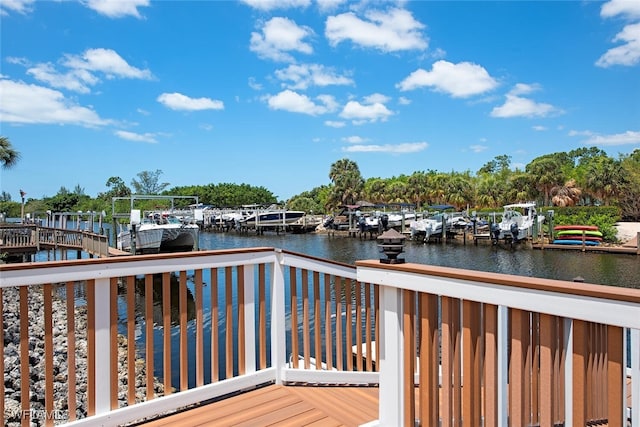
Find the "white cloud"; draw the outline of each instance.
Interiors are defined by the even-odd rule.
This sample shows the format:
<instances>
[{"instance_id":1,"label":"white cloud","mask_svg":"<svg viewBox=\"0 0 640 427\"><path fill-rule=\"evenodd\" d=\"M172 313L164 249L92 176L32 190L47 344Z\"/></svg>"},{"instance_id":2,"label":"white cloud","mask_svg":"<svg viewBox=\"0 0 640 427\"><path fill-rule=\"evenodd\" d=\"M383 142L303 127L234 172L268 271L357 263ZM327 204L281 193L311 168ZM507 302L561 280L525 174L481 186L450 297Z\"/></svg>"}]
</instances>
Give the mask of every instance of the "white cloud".
<instances>
[{"instance_id":1,"label":"white cloud","mask_svg":"<svg viewBox=\"0 0 640 427\"><path fill-rule=\"evenodd\" d=\"M0 16L5 16L9 14L9 11L14 12L25 15L33 11L32 5L35 3L35 0L3 0L0 3Z\"/></svg>"},{"instance_id":2,"label":"white cloud","mask_svg":"<svg viewBox=\"0 0 640 427\"><path fill-rule=\"evenodd\" d=\"M254 90L258 91L262 90L263 87L262 84L258 83L254 77L249 77L248 82L249 87Z\"/></svg>"},{"instance_id":3,"label":"white cloud","mask_svg":"<svg viewBox=\"0 0 640 427\"><path fill-rule=\"evenodd\" d=\"M361 136L348 136L350 137L346 137L342 138L342 140L351 144L361 144L368 141L368 139L360 137Z\"/></svg>"},{"instance_id":4,"label":"white cloud","mask_svg":"<svg viewBox=\"0 0 640 427\"><path fill-rule=\"evenodd\" d=\"M113 121L100 118L94 110L78 105L73 101L64 97L61 92L45 87L2 79L0 83L0 122L9 123L14 123L76 125L88 127L107 125Z\"/></svg>"},{"instance_id":5,"label":"white cloud","mask_svg":"<svg viewBox=\"0 0 640 427\"><path fill-rule=\"evenodd\" d=\"M404 143L395 145L391 144L379 145L356 145L344 147L343 146L342 151L347 152L376 152L398 154L416 153L424 150L428 147L428 143L424 142L417 142L415 143Z\"/></svg>"},{"instance_id":6,"label":"white cloud","mask_svg":"<svg viewBox=\"0 0 640 427\"><path fill-rule=\"evenodd\" d=\"M100 72L104 74L109 78L115 78L152 79L154 75L147 69L140 69L129 65L115 50L100 48L86 50L81 56L73 55L67 55L62 64L72 69L85 70L92 72Z\"/></svg>"},{"instance_id":7,"label":"white cloud","mask_svg":"<svg viewBox=\"0 0 640 427\"><path fill-rule=\"evenodd\" d=\"M283 86L293 89L306 89L311 86L316 86L323 87L333 85L353 85L354 81L349 77L337 74L332 68L317 64L309 64L297 65L293 64L284 69L276 70L275 75L278 79L284 81Z\"/></svg>"},{"instance_id":8,"label":"white cloud","mask_svg":"<svg viewBox=\"0 0 640 427\"><path fill-rule=\"evenodd\" d=\"M632 17L640 17L640 2L636 1L624 0L612 0L603 4L601 8L601 16L605 18L613 17L617 15L626 15Z\"/></svg>"},{"instance_id":9,"label":"white cloud","mask_svg":"<svg viewBox=\"0 0 640 427\"><path fill-rule=\"evenodd\" d=\"M612 42L622 42L622 45L610 49L595 62L597 66L605 68L616 65L631 66L640 63L640 23L636 23L625 26L614 38Z\"/></svg>"},{"instance_id":10,"label":"white cloud","mask_svg":"<svg viewBox=\"0 0 640 427\"><path fill-rule=\"evenodd\" d=\"M369 102L361 103L357 101L349 101L344 107L339 116L346 119L352 120L354 124L362 124L368 122L386 121L393 113L381 102ZM368 97L371 99L376 99L383 95L376 95Z\"/></svg>"},{"instance_id":11,"label":"white cloud","mask_svg":"<svg viewBox=\"0 0 640 427\"><path fill-rule=\"evenodd\" d=\"M423 69L419 69L410 74L406 79L396 85L401 91L406 91L416 89L422 87L433 87L436 91L445 92L456 98L463 98L484 93L498 87L498 82L481 66L468 62L463 62L456 64L451 63L447 61L441 60L434 63L432 67L432 71L427 71Z\"/></svg>"},{"instance_id":12,"label":"white cloud","mask_svg":"<svg viewBox=\"0 0 640 427\"><path fill-rule=\"evenodd\" d=\"M132 16L138 18L142 18L138 10L139 7L146 7L150 5L150 0L86 0L81 2L89 8L101 14L111 18L118 18L128 16Z\"/></svg>"},{"instance_id":13,"label":"white cloud","mask_svg":"<svg viewBox=\"0 0 640 427\"><path fill-rule=\"evenodd\" d=\"M361 19L351 12L328 17L325 28L325 34L331 46L335 46L341 42L348 40L363 47L377 49L383 52L391 52L407 50L425 50L428 46L428 42L421 32L425 26L414 19L409 11L402 9L395 8L386 12L378 11L368 11L365 15L366 20Z\"/></svg>"},{"instance_id":14,"label":"white cloud","mask_svg":"<svg viewBox=\"0 0 640 427\"><path fill-rule=\"evenodd\" d=\"M58 62L66 70L60 70L50 62L31 65L27 59L13 57L7 58L8 62L26 67L26 72L37 80L45 83L54 88L64 89L80 93L89 93L92 87L100 82L99 74L103 74L109 79L118 78L141 79L152 79L154 75L147 69L140 69L130 65L116 52L110 49L96 48L98 49L89 49L80 55L65 54Z\"/></svg>"},{"instance_id":15,"label":"white cloud","mask_svg":"<svg viewBox=\"0 0 640 427\"><path fill-rule=\"evenodd\" d=\"M471 145L469 148L475 153L479 153L487 150L488 148L487 146L478 144L474 144L476 145Z\"/></svg>"},{"instance_id":16,"label":"white cloud","mask_svg":"<svg viewBox=\"0 0 640 427\"><path fill-rule=\"evenodd\" d=\"M573 131L569 133L572 136L587 136L587 139L583 141L587 145L610 146L629 145L636 144L640 145L640 131L627 131L623 133L608 135L599 135L589 131Z\"/></svg>"},{"instance_id":17,"label":"white cloud","mask_svg":"<svg viewBox=\"0 0 640 427\"><path fill-rule=\"evenodd\" d=\"M277 110L281 110L311 115L313 116L330 112L335 110L337 104L333 98L327 95L321 96L317 98L320 103L315 102L307 96L287 89L273 96L269 96L265 98L270 109Z\"/></svg>"},{"instance_id":18,"label":"white cloud","mask_svg":"<svg viewBox=\"0 0 640 427\"><path fill-rule=\"evenodd\" d=\"M281 17L274 17L265 23L260 32L252 32L250 42L250 50L256 53L259 57L276 61L285 62L295 62L289 52L297 52L307 54L313 53L313 49L310 44L306 43L304 39L313 35L311 28L298 26L294 21Z\"/></svg>"},{"instance_id":19,"label":"white cloud","mask_svg":"<svg viewBox=\"0 0 640 427\"><path fill-rule=\"evenodd\" d=\"M131 141L140 142L153 143L157 143L157 140L155 138L156 135L152 133L146 133L142 134L126 131L119 130L119 131L114 132L115 135L123 139Z\"/></svg>"},{"instance_id":20,"label":"white cloud","mask_svg":"<svg viewBox=\"0 0 640 427\"><path fill-rule=\"evenodd\" d=\"M398 103L401 105L407 105L411 104L412 101L408 98L404 97L399 97L398 99Z\"/></svg>"},{"instance_id":21,"label":"white cloud","mask_svg":"<svg viewBox=\"0 0 640 427\"><path fill-rule=\"evenodd\" d=\"M554 114L561 114L563 111L549 104L545 103L538 103L528 98L520 96L522 94L528 94L539 89L538 85L517 84L510 92L506 94L506 101L502 106L494 107L490 115L493 117L503 118L518 117L545 117Z\"/></svg>"},{"instance_id":22,"label":"white cloud","mask_svg":"<svg viewBox=\"0 0 640 427\"><path fill-rule=\"evenodd\" d=\"M298 7L305 8L311 4L311 0L240 0L244 3L252 8L264 11L269 11L277 9L281 9L298 8Z\"/></svg>"},{"instance_id":23,"label":"white cloud","mask_svg":"<svg viewBox=\"0 0 640 427\"><path fill-rule=\"evenodd\" d=\"M208 98L191 98L179 93L164 93L158 96L157 101L169 108L173 110L198 111L203 110L220 110L224 109L224 103L221 101Z\"/></svg>"},{"instance_id":24,"label":"white cloud","mask_svg":"<svg viewBox=\"0 0 640 427\"><path fill-rule=\"evenodd\" d=\"M46 83L51 87L64 89L80 93L90 93L90 87L99 82L98 78L87 70L77 69L62 73L56 70L52 63L40 63L28 69L26 73L31 75L37 80Z\"/></svg>"},{"instance_id":25,"label":"white cloud","mask_svg":"<svg viewBox=\"0 0 640 427\"><path fill-rule=\"evenodd\" d=\"M340 5L344 3L349 0L316 0L318 7L321 12L326 12L337 9Z\"/></svg>"},{"instance_id":26,"label":"white cloud","mask_svg":"<svg viewBox=\"0 0 640 427\"><path fill-rule=\"evenodd\" d=\"M547 127L541 125L537 125L532 127L532 129L536 131L544 131L548 130Z\"/></svg>"},{"instance_id":27,"label":"white cloud","mask_svg":"<svg viewBox=\"0 0 640 427\"><path fill-rule=\"evenodd\" d=\"M329 121L325 121L324 124L329 127L338 128L342 128L346 126L346 123L343 121L333 121L327 120Z\"/></svg>"},{"instance_id":28,"label":"white cloud","mask_svg":"<svg viewBox=\"0 0 640 427\"><path fill-rule=\"evenodd\" d=\"M363 100L366 104L382 103L386 103L390 101L392 99L391 98L385 95L379 93L375 93L364 97Z\"/></svg>"}]
</instances>

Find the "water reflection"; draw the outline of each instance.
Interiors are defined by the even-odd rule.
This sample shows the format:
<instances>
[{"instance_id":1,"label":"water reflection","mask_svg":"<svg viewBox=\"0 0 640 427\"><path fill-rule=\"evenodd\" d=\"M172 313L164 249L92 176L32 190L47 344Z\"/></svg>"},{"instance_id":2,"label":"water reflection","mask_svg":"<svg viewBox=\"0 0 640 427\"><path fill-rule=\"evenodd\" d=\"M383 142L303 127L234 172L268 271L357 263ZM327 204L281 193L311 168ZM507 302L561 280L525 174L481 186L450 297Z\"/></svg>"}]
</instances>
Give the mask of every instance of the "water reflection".
<instances>
[{"instance_id":1,"label":"water reflection","mask_svg":"<svg viewBox=\"0 0 640 427\"><path fill-rule=\"evenodd\" d=\"M168 303L170 307L170 320L172 326L179 324L180 318L180 279L177 273L168 274L169 284L169 301L165 302L163 295L163 274L153 274L152 296L153 306L152 317L154 325L163 325L163 311L164 305ZM135 280L135 310L138 315L143 315L145 312L146 290L144 277L137 277ZM195 317L195 299L189 285L186 288L186 293L187 321L192 321ZM119 293L125 294L123 287L119 287ZM187 278L188 284L192 284L192 278Z\"/></svg>"},{"instance_id":2,"label":"water reflection","mask_svg":"<svg viewBox=\"0 0 640 427\"><path fill-rule=\"evenodd\" d=\"M470 242L465 245L460 241L425 244L407 240L403 256L407 262L427 264L499 273L564 280L570 281L579 276L589 283L636 288L640 288L640 259L636 255L554 250L535 250L523 245L517 245L512 248L500 245L494 246L487 242L480 242L477 246ZM234 232L222 233L202 232L200 236L200 248L204 250L209 249L223 249L264 246L280 248L350 264L362 259L377 259L381 257L375 239L332 237L323 234L279 235L272 234L256 235L239 234Z\"/></svg>"}]
</instances>

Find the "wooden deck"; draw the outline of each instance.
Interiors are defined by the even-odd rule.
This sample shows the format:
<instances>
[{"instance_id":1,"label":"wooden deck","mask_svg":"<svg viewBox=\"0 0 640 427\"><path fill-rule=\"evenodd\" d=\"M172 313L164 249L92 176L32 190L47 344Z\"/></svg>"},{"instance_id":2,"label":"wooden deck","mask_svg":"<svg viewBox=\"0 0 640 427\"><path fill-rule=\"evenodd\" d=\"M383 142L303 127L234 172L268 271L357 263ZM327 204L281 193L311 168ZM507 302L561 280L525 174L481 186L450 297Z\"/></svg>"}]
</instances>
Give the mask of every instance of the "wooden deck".
<instances>
[{"instance_id":1,"label":"wooden deck","mask_svg":"<svg viewBox=\"0 0 640 427\"><path fill-rule=\"evenodd\" d=\"M136 425L148 427L156 427L178 425L203 426L252 426L358 426L378 419L378 387L292 386L269 385L222 400L200 405L194 408Z\"/></svg>"}]
</instances>

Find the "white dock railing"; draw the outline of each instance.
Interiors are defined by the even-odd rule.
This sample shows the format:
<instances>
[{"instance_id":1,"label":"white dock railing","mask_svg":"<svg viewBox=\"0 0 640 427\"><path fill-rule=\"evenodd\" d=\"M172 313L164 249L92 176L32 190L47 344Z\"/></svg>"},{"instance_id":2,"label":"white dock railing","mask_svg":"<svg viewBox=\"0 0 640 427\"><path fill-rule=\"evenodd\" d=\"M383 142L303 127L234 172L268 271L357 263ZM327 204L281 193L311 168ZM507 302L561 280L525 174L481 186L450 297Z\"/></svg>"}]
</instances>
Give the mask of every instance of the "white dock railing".
<instances>
[{"instance_id":1,"label":"white dock railing","mask_svg":"<svg viewBox=\"0 0 640 427\"><path fill-rule=\"evenodd\" d=\"M269 382L282 383L380 384L379 426L412 425L416 418L423 425L552 425L559 422L574 426L599 423L640 426L639 369L640 290L589 285L411 264L389 265L363 260L354 267L273 248L244 249L8 265L0 265L0 290L5 328L1 342L4 372L19 372L17 380L7 379L0 387L5 424L16 421L16 410L22 424L116 425L150 417ZM632 366L626 365L628 347Z\"/></svg>"}]
</instances>

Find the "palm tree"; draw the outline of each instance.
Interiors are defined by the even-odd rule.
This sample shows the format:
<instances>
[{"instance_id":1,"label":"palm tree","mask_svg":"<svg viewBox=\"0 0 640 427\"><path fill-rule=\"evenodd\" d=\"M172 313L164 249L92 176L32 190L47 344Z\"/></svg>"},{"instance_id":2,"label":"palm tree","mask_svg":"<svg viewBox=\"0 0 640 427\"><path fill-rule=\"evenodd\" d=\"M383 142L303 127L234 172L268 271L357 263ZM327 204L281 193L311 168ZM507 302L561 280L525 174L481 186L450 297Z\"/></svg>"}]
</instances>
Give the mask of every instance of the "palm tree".
<instances>
[{"instance_id":1,"label":"palm tree","mask_svg":"<svg viewBox=\"0 0 640 427\"><path fill-rule=\"evenodd\" d=\"M7 169L13 167L17 163L20 158L20 153L14 149L11 143L7 137L0 136L0 161L3 169Z\"/></svg>"},{"instance_id":2,"label":"palm tree","mask_svg":"<svg viewBox=\"0 0 640 427\"><path fill-rule=\"evenodd\" d=\"M361 175L357 163L348 159L341 159L332 164L328 177L332 180L334 185L332 198L334 203L343 204L351 204L355 203L362 192L364 185L364 180Z\"/></svg>"},{"instance_id":3,"label":"palm tree","mask_svg":"<svg viewBox=\"0 0 640 427\"><path fill-rule=\"evenodd\" d=\"M557 206L563 207L576 205L580 200L582 194L582 190L576 186L576 181L573 179L571 179L562 186L558 186L554 187L551 191L552 197L552 203Z\"/></svg>"}]
</instances>

